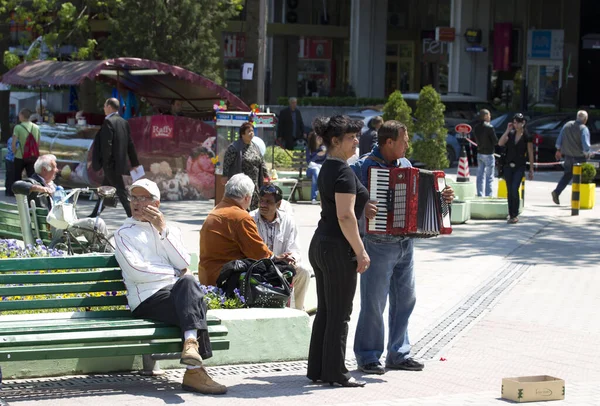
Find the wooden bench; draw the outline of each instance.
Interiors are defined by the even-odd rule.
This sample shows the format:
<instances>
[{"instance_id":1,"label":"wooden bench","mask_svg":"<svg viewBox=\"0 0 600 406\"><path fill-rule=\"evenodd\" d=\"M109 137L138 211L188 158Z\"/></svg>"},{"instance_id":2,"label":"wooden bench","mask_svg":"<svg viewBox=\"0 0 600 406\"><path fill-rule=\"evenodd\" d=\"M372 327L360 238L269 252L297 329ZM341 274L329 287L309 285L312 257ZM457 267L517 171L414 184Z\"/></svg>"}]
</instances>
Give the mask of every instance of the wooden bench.
<instances>
[{"instance_id":1,"label":"wooden bench","mask_svg":"<svg viewBox=\"0 0 600 406\"><path fill-rule=\"evenodd\" d=\"M291 150L293 151L285 150L290 155L292 162L291 167L294 171L298 171L298 175L291 178L278 179L283 182L289 182L291 189L287 200L294 202L305 200L305 197L303 193L303 189L307 184L311 185L311 179L306 177L306 171L307 167L305 151L303 150Z\"/></svg>"},{"instance_id":2,"label":"wooden bench","mask_svg":"<svg viewBox=\"0 0 600 406\"><path fill-rule=\"evenodd\" d=\"M143 319L134 319L127 308L126 289L114 254L96 254L71 257L51 257L0 259L0 362L57 359L144 355L144 374L159 373L154 359L178 359L182 348L182 334L179 327ZM225 350L229 348L228 329L220 324L220 320L208 314L208 330L213 350ZM26 310L28 314L6 314Z\"/></svg>"},{"instance_id":3,"label":"wooden bench","mask_svg":"<svg viewBox=\"0 0 600 406\"><path fill-rule=\"evenodd\" d=\"M32 243L37 239L41 239L45 245L49 245L52 240L52 235L50 225L46 220L48 214L48 210L43 208L36 208L32 207L28 209L28 218L29 227L23 231L18 205L12 203L0 202L0 238L9 239L14 239ZM27 237L23 233L30 233Z\"/></svg>"}]
</instances>

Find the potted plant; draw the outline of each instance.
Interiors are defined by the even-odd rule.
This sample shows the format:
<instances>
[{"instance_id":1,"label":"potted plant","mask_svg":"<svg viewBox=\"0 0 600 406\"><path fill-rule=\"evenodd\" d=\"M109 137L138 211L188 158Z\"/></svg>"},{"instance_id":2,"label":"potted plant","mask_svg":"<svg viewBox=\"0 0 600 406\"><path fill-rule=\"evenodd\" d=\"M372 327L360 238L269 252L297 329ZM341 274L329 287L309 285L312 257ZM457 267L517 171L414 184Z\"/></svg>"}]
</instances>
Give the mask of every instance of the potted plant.
<instances>
[{"instance_id":1,"label":"potted plant","mask_svg":"<svg viewBox=\"0 0 600 406\"><path fill-rule=\"evenodd\" d=\"M414 130L417 135L413 144L413 158L418 161L424 164L427 169L436 170L448 168L449 164L446 151L446 138L447 130L444 125L444 116L445 106L441 101L440 95L432 86L428 85L421 90L417 103L415 114L416 123Z\"/></svg>"},{"instance_id":2,"label":"potted plant","mask_svg":"<svg viewBox=\"0 0 600 406\"><path fill-rule=\"evenodd\" d=\"M580 190L580 209L591 209L594 207L595 199L595 188L596 186L594 181L596 174L596 170L594 166L590 163L582 163L582 170Z\"/></svg>"}]
</instances>

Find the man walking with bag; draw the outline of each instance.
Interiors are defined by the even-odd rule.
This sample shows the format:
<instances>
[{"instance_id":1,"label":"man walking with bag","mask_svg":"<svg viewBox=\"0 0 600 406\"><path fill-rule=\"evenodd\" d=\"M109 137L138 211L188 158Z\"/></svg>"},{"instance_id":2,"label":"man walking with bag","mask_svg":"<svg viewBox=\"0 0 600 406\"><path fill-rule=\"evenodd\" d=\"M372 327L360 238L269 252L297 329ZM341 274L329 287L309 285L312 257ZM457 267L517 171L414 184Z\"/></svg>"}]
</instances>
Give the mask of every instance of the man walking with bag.
<instances>
[{"instance_id":1,"label":"man walking with bag","mask_svg":"<svg viewBox=\"0 0 600 406\"><path fill-rule=\"evenodd\" d=\"M94 141L92 164L94 170L104 169L104 177L102 185L114 186L117 190L117 194L127 214L127 217L131 217L131 211L126 188L122 176L130 174L126 163L128 157L132 168L136 168L140 166L135 147L131 138L129 123L118 114L119 108L119 101L115 98L109 98L104 105L104 110L106 117L104 122ZM91 216L97 216L98 204Z\"/></svg>"},{"instance_id":2,"label":"man walking with bag","mask_svg":"<svg viewBox=\"0 0 600 406\"><path fill-rule=\"evenodd\" d=\"M13 132L12 143L12 149L14 152L14 182L22 180L22 172L25 168L28 178L35 174L34 164L39 156L39 151L40 131L38 126L30 121L31 111L27 109L22 109L19 113L19 118L20 124L16 125ZM19 146L17 149L17 142Z\"/></svg>"}]
</instances>

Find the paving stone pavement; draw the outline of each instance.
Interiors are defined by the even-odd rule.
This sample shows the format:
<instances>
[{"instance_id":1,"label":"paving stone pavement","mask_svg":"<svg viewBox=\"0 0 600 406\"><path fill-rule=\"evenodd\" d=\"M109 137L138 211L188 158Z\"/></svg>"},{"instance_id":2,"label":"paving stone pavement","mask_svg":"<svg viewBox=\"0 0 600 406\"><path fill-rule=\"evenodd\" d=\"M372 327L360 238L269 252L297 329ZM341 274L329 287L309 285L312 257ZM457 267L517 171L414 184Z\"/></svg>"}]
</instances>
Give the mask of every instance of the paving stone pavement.
<instances>
[{"instance_id":1,"label":"paving stone pavement","mask_svg":"<svg viewBox=\"0 0 600 406\"><path fill-rule=\"evenodd\" d=\"M328 386L316 385L304 378L305 362L209 368L216 379L229 387L229 393L222 397L199 396L181 391L180 384L183 370L171 370L162 378L145 378L133 374L35 379L8 381L0 394L12 404L31 405L121 404L125 405L179 403L222 405L234 403L246 405L482 405L508 403L499 398L502 377L548 374L566 379L567 398L559 404L578 405L600 405L600 357L596 350L600 335L597 311L600 304L600 254L597 241L600 237L600 209L582 211L580 217L571 217L567 204L569 188L564 192L562 207L553 206L549 194L561 174L556 172L537 172L535 181L527 183L526 210L517 226L508 226L505 221L474 221L455 227L451 236L417 242L415 251L417 302L409 327L413 344L425 343L423 350L433 349L426 358L426 369L420 372L391 371L382 376L367 376L368 386L357 389L333 389ZM206 214L213 205L209 202L165 202L162 207L170 220L176 221L183 232L188 249L198 252L198 231ZM305 259L319 212L318 206L293 204ZM348 341L347 358L349 367L354 368L352 344L360 303L357 292ZM104 217L111 228L117 226L125 219L121 208L105 210ZM445 342L432 342L427 336L447 338L450 331L454 331Z\"/></svg>"}]
</instances>

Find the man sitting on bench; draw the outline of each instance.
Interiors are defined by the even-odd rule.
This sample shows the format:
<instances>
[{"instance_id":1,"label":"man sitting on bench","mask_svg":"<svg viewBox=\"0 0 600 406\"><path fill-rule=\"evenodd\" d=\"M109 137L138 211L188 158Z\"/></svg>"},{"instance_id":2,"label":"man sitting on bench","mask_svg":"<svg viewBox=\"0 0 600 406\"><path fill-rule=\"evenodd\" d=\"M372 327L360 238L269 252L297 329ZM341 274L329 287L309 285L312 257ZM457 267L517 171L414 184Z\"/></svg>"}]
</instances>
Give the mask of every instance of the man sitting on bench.
<instances>
[{"instance_id":1,"label":"man sitting on bench","mask_svg":"<svg viewBox=\"0 0 600 406\"><path fill-rule=\"evenodd\" d=\"M132 215L115 234L115 256L122 270L124 282L127 288L127 301L134 317L149 319L179 326L182 330L184 341L180 363L187 365L182 387L186 390L207 394L226 394L227 388L212 379L203 366L203 359L211 358L212 354L206 318L207 306L202 290L189 270L190 256L183 246L179 229L166 223L163 213L159 210L160 204L160 191L157 184L147 179L140 179L132 184L129 189Z\"/></svg>"},{"instance_id":2,"label":"man sitting on bench","mask_svg":"<svg viewBox=\"0 0 600 406\"><path fill-rule=\"evenodd\" d=\"M37 207L45 208L49 210L52 208L52 197L56 190L56 185L54 181L58 171L55 155L49 154L39 156L34 165L34 169L35 173L29 178L14 184L13 190L26 193L28 195L27 202L34 200ZM97 224L97 232L106 237L108 234L105 222L100 218L83 218L76 221L68 227L73 236L77 237L83 235L90 244L94 239L94 228ZM53 237L62 236L62 230L53 229Z\"/></svg>"},{"instance_id":3,"label":"man sitting on bench","mask_svg":"<svg viewBox=\"0 0 600 406\"><path fill-rule=\"evenodd\" d=\"M257 224L259 234L268 248L272 251L274 256L282 256L287 259L290 264L293 265L296 272L293 279L294 299L293 307L299 310L304 310L304 301L312 273L302 265L300 249L298 241L297 230L293 216L289 213L280 209L283 199L283 194L280 188L271 184L267 184L262 186L259 192L259 209L249 212Z\"/></svg>"}]
</instances>

